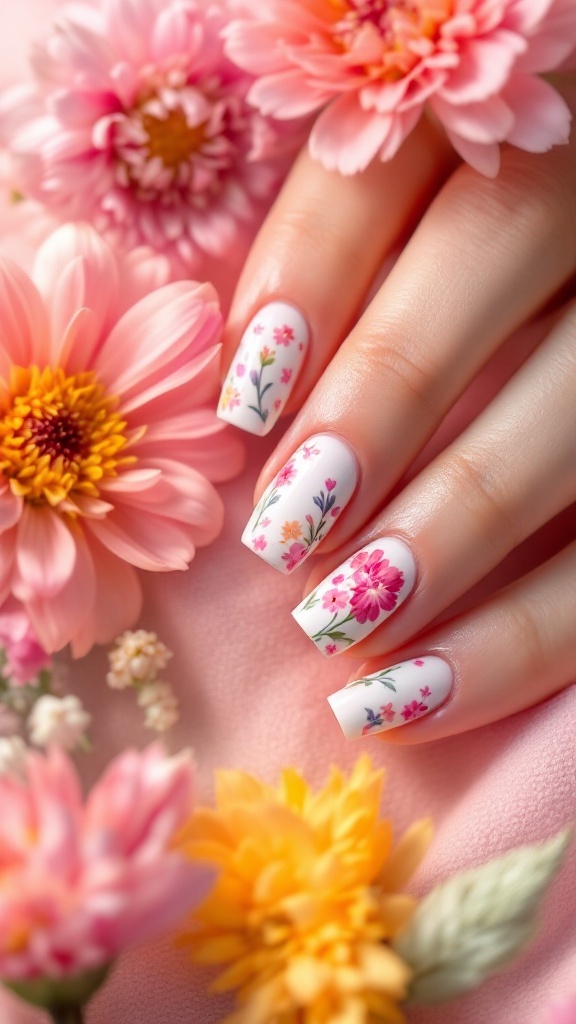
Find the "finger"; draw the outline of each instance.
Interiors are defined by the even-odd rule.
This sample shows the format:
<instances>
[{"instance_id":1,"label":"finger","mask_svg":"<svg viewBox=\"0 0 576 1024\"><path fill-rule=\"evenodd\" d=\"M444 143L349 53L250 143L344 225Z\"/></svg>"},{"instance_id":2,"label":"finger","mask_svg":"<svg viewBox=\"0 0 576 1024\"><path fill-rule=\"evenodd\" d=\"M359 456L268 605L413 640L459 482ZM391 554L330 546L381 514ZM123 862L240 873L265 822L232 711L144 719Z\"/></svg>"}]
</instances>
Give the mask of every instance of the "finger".
<instances>
[{"instance_id":1,"label":"finger","mask_svg":"<svg viewBox=\"0 0 576 1024\"><path fill-rule=\"evenodd\" d=\"M292 614L321 652L331 656L363 641L362 657L395 649L421 630L504 559L505 555L576 499L576 401L576 303L537 350L468 429L410 483L368 530L359 551L355 540L353 553L327 575ZM366 640L412 593L409 603L382 629Z\"/></svg>"},{"instance_id":2,"label":"finger","mask_svg":"<svg viewBox=\"0 0 576 1024\"><path fill-rule=\"evenodd\" d=\"M261 435L270 432L293 390L292 408L299 407L354 321L381 262L453 162L445 141L432 125L422 122L394 159L386 166L378 162L351 179L324 169L303 151L255 243L240 281L229 319L224 363L228 370L218 409L218 416L248 431ZM266 347L268 356L259 355Z\"/></svg>"},{"instance_id":3,"label":"finger","mask_svg":"<svg viewBox=\"0 0 576 1024\"><path fill-rule=\"evenodd\" d=\"M324 550L339 546L356 533L382 503L467 386L510 333L531 317L573 271L576 263L576 142L539 157L510 150L503 154L502 171L496 180L483 179L469 168L461 167L437 196L373 302L334 357L306 405L277 448L259 480L258 497L294 452L314 435L330 433L343 439L358 457L362 483ZM337 479L338 465L328 475Z\"/></svg>"},{"instance_id":4,"label":"finger","mask_svg":"<svg viewBox=\"0 0 576 1024\"><path fill-rule=\"evenodd\" d=\"M576 651L576 542L533 572L478 607L431 632L394 653L394 660L384 669L372 661L361 667L350 685L327 698L347 738L384 732L390 741L409 744L433 740L474 729L526 709L563 689L575 679Z\"/></svg>"}]
</instances>

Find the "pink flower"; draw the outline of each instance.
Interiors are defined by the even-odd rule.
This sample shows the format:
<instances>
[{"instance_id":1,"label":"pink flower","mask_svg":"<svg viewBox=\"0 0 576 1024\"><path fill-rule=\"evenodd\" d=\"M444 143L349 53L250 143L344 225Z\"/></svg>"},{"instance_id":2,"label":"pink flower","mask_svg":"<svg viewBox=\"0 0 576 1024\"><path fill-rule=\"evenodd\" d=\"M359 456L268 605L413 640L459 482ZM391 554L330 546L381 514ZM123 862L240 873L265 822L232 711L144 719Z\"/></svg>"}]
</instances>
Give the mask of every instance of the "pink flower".
<instances>
[{"instance_id":1,"label":"pink flower","mask_svg":"<svg viewBox=\"0 0 576 1024\"><path fill-rule=\"evenodd\" d=\"M308 550L306 545L300 542L295 542L290 547L282 556L282 560L286 561L286 567L288 572L292 571L302 560Z\"/></svg>"},{"instance_id":2,"label":"pink flower","mask_svg":"<svg viewBox=\"0 0 576 1024\"><path fill-rule=\"evenodd\" d=\"M332 643L325 645L325 653L329 656L330 656L334 655L337 651L337 645Z\"/></svg>"},{"instance_id":3,"label":"pink flower","mask_svg":"<svg viewBox=\"0 0 576 1024\"><path fill-rule=\"evenodd\" d=\"M0 675L9 680L12 685L23 686L35 679L41 670L51 665L51 659L40 645L23 606L10 597L0 609L0 648L3 648L6 660Z\"/></svg>"},{"instance_id":4,"label":"pink flower","mask_svg":"<svg viewBox=\"0 0 576 1024\"><path fill-rule=\"evenodd\" d=\"M265 550L267 546L267 542L265 537L263 534L258 537L253 539L252 544L254 551L261 551Z\"/></svg>"},{"instance_id":5,"label":"pink flower","mask_svg":"<svg viewBox=\"0 0 576 1024\"><path fill-rule=\"evenodd\" d=\"M303 457L306 460L315 455L320 454L320 449L316 448L311 445L304 445L302 449Z\"/></svg>"},{"instance_id":6,"label":"pink flower","mask_svg":"<svg viewBox=\"0 0 576 1024\"><path fill-rule=\"evenodd\" d=\"M288 368L283 368L281 375L281 383L286 384L290 382L292 375L292 370Z\"/></svg>"},{"instance_id":7,"label":"pink flower","mask_svg":"<svg viewBox=\"0 0 576 1024\"><path fill-rule=\"evenodd\" d=\"M276 477L275 486L278 487L290 484L297 474L297 471L292 460L291 460L281 470Z\"/></svg>"},{"instance_id":8,"label":"pink flower","mask_svg":"<svg viewBox=\"0 0 576 1024\"><path fill-rule=\"evenodd\" d=\"M229 479L239 468L242 453L215 415L212 399L218 387L221 320L216 294L210 285L181 282L165 285L167 262L142 248L119 260L90 227L66 226L49 238L39 251L32 280L13 263L0 262L0 605L11 594L21 602L42 647L50 653L71 642L76 657L86 652L94 642L107 642L133 624L141 607L141 587L134 567L155 571L185 570L198 547L212 541L221 529L223 505L210 481Z\"/></svg>"},{"instance_id":9,"label":"pink flower","mask_svg":"<svg viewBox=\"0 0 576 1024\"><path fill-rule=\"evenodd\" d=\"M231 23L225 31L228 55L239 65L259 77L249 92L249 98L265 114L288 120L321 111L310 136L310 151L327 167L349 175L365 168L373 158L390 159L419 120L426 104L441 123L459 154L482 173L495 176L499 165L499 143L506 141L529 151L542 152L569 139L570 112L558 93L537 75L556 69L576 46L576 5L569 0L419 0L342 0L268 0L262 4L242 3L247 16Z\"/></svg>"},{"instance_id":10,"label":"pink flower","mask_svg":"<svg viewBox=\"0 0 576 1024\"><path fill-rule=\"evenodd\" d=\"M264 331L264 326L261 324L256 324L253 329L253 333L257 335L261 335Z\"/></svg>"},{"instance_id":11,"label":"pink flower","mask_svg":"<svg viewBox=\"0 0 576 1024\"><path fill-rule=\"evenodd\" d=\"M401 714L405 721L417 718L428 710L427 706L421 702L414 700L410 703L405 705L401 713Z\"/></svg>"},{"instance_id":12,"label":"pink flower","mask_svg":"<svg viewBox=\"0 0 576 1024\"><path fill-rule=\"evenodd\" d=\"M343 582L345 578L344 574L339 574L333 578L331 582L337 585Z\"/></svg>"},{"instance_id":13,"label":"pink flower","mask_svg":"<svg viewBox=\"0 0 576 1024\"><path fill-rule=\"evenodd\" d=\"M353 578L352 597L350 601L352 613L358 622L362 624L368 620L375 621L382 611L391 611L397 603L397 594L401 590L404 580L402 572L390 564L383 556L383 551L377 549L370 553L361 552L350 563L352 568L356 568Z\"/></svg>"},{"instance_id":14,"label":"pink flower","mask_svg":"<svg viewBox=\"0 0 576 1024\"><path fill-rule=\"evenodd\" d=\"M223 257L240 257L258 220L276 193L285 168L287 138L276 122L264 117L246 102L250 78L224 56L220 33L225 20L223 6L190 0L110 0L105 3L76 0L63 4L53 29L34 49L33 82L10 89L0 101L0 131L14 161L13 176L21 193L38 201L59 221L86 220L123 252L145 243L168 256L177 277L198 273L209 257L211 271Z\"/></svg>"},{"instance_id":15,"label":"pink flower","mask_svg":"<svg viewBox=\"0 0 576 1024\"><path fill-rule=\"evenodd\" d=\"M0 976L5 980L22 982L39 978L66 980L108 963L127 946L145 941L175 923L204 896L210 880L210 870L193 865L172 849L173 838L190 814L194 791L194 768L187 753L167 759L157 745L143 752L129 751L116 758L83 802L76 773L70 760L59 748L52 748L46 756L30 752L25 761L26 782L0 778L0 804L10 812L0 816L0 858L3 866L0 893Z\"/></svg>"},{"instance_id":16,"label":"pink flower","mask_svg":"<svg viewBox=\"0 0 576 1024\"><path fill-rule=\"evenodd\" d=\"M291 341L294 340L294 330L286 324L281 327L274 328L273 333L274 340L277 345L283 345L288 347Z\"/></svg>"},{"instance_id":17,"label":"pink flower","mask_svg":"<svg viewBox=\"0 0 576 1024\"><path fill-rule=\"evenodd\" d=\"M348 595L346 591L335 588L325 592L322 598L322 608L329 610L341 609L345 608L348 602Z\"/></svg>"},{"instance_id":18,"label":"pink flower","mask_svg":"<svg viewBox=\"0 0 576 1024\"><path fill-rule=\"evenodd\" d=\"M380 714L385 720L389 722L393 721L395 716L395 712L393 708L392 703L388 703L388 704L380 708Z\"/></svg>"},{"instance_id":19,"label":"pink flower","mask_svg":"<svg viewBox=\"0 0 576 1024\"><path fill-rule=\"evenodd\" d=\"M341 507L337 506L333 508L330 514L332 518L337 518L341 511Z\"/></svg>"},{"instance_id":20,"label":"pink flower","mask_svg":"<svg viewBox=\"0 0 576 1024\"><path fill-rule=\"evenodd\" d=\"M424 661L422 659L418 659L414 661L414 665L420 667L421 667L424 665Z\"/></svg>"},{"instance_id":21,"label":"pink flower","mask_svg":"<svg viewBox=\"0 0 576 1024\"><path fill-rule=\"evenodd\" d=\"M330 478L329 478L325 480L325 485L327 489L329 492L333 490L337 485L336 481Z\"/></svg>"},{"instance_id":22,"label":"pink flower","mask_svg":"<svg viewBox=\"0 0 576 1024\"><path fill-rule=\"evenodd\" d=\"M237 376L242 377L245 375L246 367L244 363L238 363L237 365L236 363L235 371Z\"/></svg>"},{"instance_id":23,"label":"pink flower","mask_svg":"<svg viewBox=\"0 0 576 1024\"><path fill-rule=\"evenodd\" d=\"M422 688L420 688L420 693L422 698L426 698L430 696L431 696L431 691L429 687L430 686L426 686Z\"/></svg>"},{"instance_id":24,"label":"pink flower","mask_svg":"<svg viewBox=\"0 0 576 1024\"><path fill-rule=\"evenodd\" d=\"M263 528L267 528L270 524L271 522L270 518L266 517L266 518L261 520L261 524L260 524Z\"/></svg>"}]
</instances>

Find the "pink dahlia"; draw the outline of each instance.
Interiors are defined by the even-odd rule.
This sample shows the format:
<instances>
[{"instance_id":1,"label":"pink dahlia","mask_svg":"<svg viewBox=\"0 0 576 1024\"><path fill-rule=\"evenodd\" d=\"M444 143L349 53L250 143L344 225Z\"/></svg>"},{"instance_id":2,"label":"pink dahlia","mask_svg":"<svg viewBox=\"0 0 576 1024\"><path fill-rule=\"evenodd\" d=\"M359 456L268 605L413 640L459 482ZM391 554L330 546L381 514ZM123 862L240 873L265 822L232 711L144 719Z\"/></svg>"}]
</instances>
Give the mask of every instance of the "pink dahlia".
<instances>
[{"instance_id":1,"label":"pink dahlia","mask_svg":"<svg viewBox=\"0 0 576 1024\"><path fill-rule=\"evenodd\" d=\"M47 755L28 753L25 764L25 780L0 777L0 803L4 812L0 818L0 979L21 984L42 978L68 980L107 964L128 945L142 942L174 924L204 896L211 879L209 870L193 865L173 849L173 839L192 811L195 771L188 753L167 759L155 745L143 752L126 751L112 763L84 801L72 762L59 748L52 748Z\"/></svg>"},{"instance_id":2,"label":"pink dahlia","mask_svg":"<svg viewBox=\"0 0 576 1024\"><path fill-rule=\"evenodd\" d=\"M197 546L210 543L221 530L223 505L212 484L235 475L242 455L237 441L223 433L212 406L218 386L221 316L213 287L189 282L164 283L168 270L166 261L142 248L119 260L90 227L60 227L39 251L32 279L8 260L0 260L0 607L10 594L22 603L42 647L50 653L71 642L76 656L86 652L94 642L107 642L134 623L142 600L135 567L155 571L186 570Z\"/></svg>"},{"instance_id":3,"label":"pink dahlia","mask_svg":"<svg viewBox=\"0 0 576 1024\"><path fill-rule=\"evenodd\" d=\"M402 587L404 580L402 572L383 557L383 551L377 549L368 554L364 552L359 553L351 563L351 567L356 570L353 576L352 596L350 602L354 618L362 624L368 620L375 621L382 611L391 611L397 603L397 596Z\"/></svg>"},{"instance_id":4,"label":"pink dahlia","mask_svg":"<svg viewBox=\"0 0 576 1024\"><path fill-rule=\"evenodd\" d=\"M311 152L327 167L348 175L365 168L374 157L390 160L419 119L426 104L443 125L457 152L483 174L496 175L499 164L499 143L506 141L529 151L541 152L569 139L570 112L560 95L537 74L554 70L576 47L576 4L571 0L265 0L236 0L242 16L226 29L227 53L240 66L259 76L248 97L264 113L286 120L322 110L310 137Z\"/></svg>"},{"instance_id":5,"label":"pink dahlia","mask_svg":"<svg viewBox=\"0 0 576 1024\"><path fill-rule=\"evenodd\" d=\"M205 0L78 0L63 5L51 34L32 51L33 83L10 89L0 101L0 131L16 163L11 177L23 195L38 200L60 221L87 220L124 252L143 243L169 256L177 276L196 274L208 256L230 259L239 240L247 242L247 228L275 192L285 169L277 128L245 101L251 78L225 58L220 33L225 20L223 5Z\"/></svg>"},{"instance_id":6,"label":"pink dahlia","mask_svg":"<svg viewBox=\"0 0 576 1024\"><path fill-rule=\"evenodd\" d=\"M23 606L10 597L0 609L0 647L4 654L4 663L0 669L0 678L8 679L11 685L23 686L37 678L41 670L51 665L51 658L40 645Z\"/></svg>"}]
</instances>

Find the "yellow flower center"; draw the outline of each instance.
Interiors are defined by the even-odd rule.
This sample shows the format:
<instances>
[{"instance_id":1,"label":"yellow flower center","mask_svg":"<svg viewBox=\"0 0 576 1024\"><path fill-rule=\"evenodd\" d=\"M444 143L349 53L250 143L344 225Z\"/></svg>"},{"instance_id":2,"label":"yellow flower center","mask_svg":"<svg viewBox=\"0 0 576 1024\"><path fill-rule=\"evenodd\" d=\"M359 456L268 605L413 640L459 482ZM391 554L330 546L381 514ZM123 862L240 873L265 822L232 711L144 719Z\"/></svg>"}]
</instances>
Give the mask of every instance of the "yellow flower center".
<instances>
[{"instance_id":1,"label":"yellow flower center","mask_svg":"<svg viewBox=\"0 0 576 1024\"><path fill-rule=\"evenodd\" d=\"M191 154L201 147L205 139L205 125L190 126L182 109L176 109L169 112L165 119L156 117L149 113L143 113L141 117L142 125L148 136L146 147L150 158L160 158L165 166L172 169L176 168L190 158Z\"/></svg>"},{"instance_id":2,"label":"yellow flower center","mask_svg":"<svg viewBox=\"0 0 576 1024\"><path fill-rule=\"evenodd\" d=\"M353 50L360 32L371 25L381 38L381 57L365 68L366 73L387 81L395 81L407 75L421 59L433 50L433 44L438 38L441 26L450 18L453 10L453 0L332 0L338 18L333 29L335 42L344 50Z\"/></svg>"},{"instance_id":3,"label":"yellow flower center","mask_svg":"<svg viewBox=\"0 0 576 1024\"><path fill-rule=\"evenodd\" d=\"M9 398L3 410L0 405L0 472L9 479L12 492L37 505L48 504L55 508L72 493L98 497L98 485L104 478L116 476L119 468L136 461L135 457L121 454L129 442L126 432L127 423L115 409L118 403L117 397L107 395L92 371L67 376L63 369L31 367L12 367Z\"/></svg>"}]
</instances>

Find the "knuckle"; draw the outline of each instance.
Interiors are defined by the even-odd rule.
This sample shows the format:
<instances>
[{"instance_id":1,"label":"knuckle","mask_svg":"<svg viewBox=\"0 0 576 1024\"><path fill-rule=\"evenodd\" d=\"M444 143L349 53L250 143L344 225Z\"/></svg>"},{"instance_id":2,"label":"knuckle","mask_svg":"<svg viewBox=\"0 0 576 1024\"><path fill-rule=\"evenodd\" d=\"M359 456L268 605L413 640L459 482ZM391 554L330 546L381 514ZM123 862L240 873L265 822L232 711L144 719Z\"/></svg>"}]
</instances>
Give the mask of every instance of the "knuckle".
<instances>
[{"instance_id":1,"label":"knuckle","mask_svg":"<svg viewBox=\"0 0 576 1024\"><path fill-rule=\"evenodd\" d=\"M490 470L486 459L480 459L474 453L460 452L451 452L446 458L441 468L443 483L449 500L468 510L478 522L483 534L483 543L487 544L492 539L497 550L514 548L521 540L518 521L509 507L506 493L497 473Z\"/></svg>"},{"instance_id":2,"label":"knuckle","mask_svg":"<svg viewBox=\"0 0 576 1024\"><path fill-rule=\"evenodd\" d=\"M360 344L362 362L371 369L374 378L396 391L404 405L410 409L415 408L420 420L424 419L436 421L438 413L437 395L439 386L435 367L423 364L401 347L401 342L394 344L384 342L382 336L385 332L379 329L363 334Z\"/></svg>"}]
</instances>

